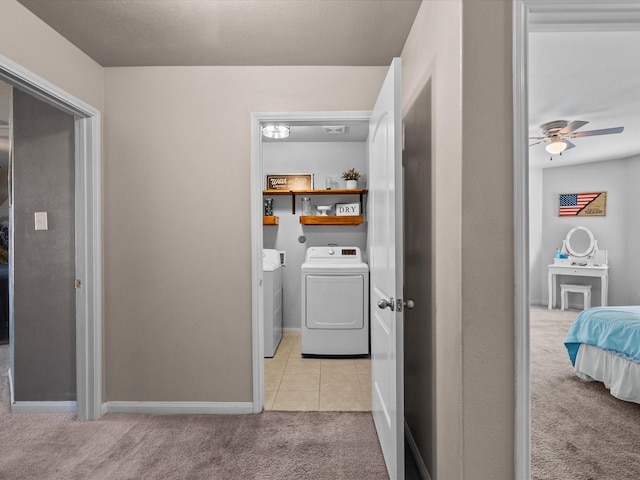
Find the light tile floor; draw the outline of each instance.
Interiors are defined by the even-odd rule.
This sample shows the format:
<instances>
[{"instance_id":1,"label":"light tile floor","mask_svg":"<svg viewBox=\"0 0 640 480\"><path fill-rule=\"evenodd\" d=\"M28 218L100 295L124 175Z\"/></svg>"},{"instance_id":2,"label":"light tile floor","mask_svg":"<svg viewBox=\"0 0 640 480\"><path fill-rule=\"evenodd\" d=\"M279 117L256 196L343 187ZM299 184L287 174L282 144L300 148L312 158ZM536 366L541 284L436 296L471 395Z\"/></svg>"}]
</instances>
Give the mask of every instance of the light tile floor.
<instances>
[{"instance_id":1,"label":"light tile floor","mask_svg":"<svg viewBox=\"0 0 640 480\"><path fill-rule=\"evenodd\" d=\"M274 357L264 359L265 410L300 411L371 411L371 364L369 358L340 359L322 358L302 358L301 353L301 341L300 332L286 331Z\"/></svg>"}]
</instances>

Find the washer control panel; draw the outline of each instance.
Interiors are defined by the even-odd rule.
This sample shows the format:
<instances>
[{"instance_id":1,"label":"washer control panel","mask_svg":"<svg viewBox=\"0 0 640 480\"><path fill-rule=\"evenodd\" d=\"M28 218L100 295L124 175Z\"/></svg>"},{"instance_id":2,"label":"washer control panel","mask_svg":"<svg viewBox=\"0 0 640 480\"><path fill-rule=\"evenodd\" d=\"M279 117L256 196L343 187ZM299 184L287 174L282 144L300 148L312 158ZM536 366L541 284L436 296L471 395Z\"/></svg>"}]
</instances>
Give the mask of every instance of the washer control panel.
<instances>
[{"instance_id":1,"label":"washer control panel","mask_svg":"<svg viewBox=\"0 0 640 480\"><path fill-rule=\"evenodd\" d=\"M334 262L346 262L355 263L362 262L362 255L360 249L357 247L311 247L307 249L305 262L310 263L331 261Z\"/></svg>"}]
</instances>

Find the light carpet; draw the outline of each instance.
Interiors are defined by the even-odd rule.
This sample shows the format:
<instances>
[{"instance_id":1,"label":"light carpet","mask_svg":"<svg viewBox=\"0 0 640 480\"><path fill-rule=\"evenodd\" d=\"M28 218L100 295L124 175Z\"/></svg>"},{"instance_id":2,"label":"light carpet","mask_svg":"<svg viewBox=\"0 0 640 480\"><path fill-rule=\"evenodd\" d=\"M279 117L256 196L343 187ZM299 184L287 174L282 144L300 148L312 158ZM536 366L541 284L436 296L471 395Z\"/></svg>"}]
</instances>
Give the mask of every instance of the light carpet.
<instances>
[{"instance_id":1,"label":"light carpet","mask_svg":"<svg viewBox=\"0 0 640 480\"><path fill-rule=\"evenodd\" d=\"M165 415L109 414L95 422L78 422L69 414L49 414L29 415L8 413L8 387L0 390L2 408L0 412L0 479L110 479L210 479L214 480L345 479L387 479L386 470L370 412L267 412L255 415ZM2 385L9 384L3 368L0 378Z\"/></svg>"},{"instance_id":2,"label":"light carpet","mask_svg":"<svg viewBox=\"0 0 640 480\"><path fill-rule=\"evenodd\" d=\"M532 479L537 480L636 480L640 478L640 405L615 399L601 382L583 382L574 375L572 366L563 343L566 333L578 312L531 308L531 353Z\"/></svg>"}]
</instances>

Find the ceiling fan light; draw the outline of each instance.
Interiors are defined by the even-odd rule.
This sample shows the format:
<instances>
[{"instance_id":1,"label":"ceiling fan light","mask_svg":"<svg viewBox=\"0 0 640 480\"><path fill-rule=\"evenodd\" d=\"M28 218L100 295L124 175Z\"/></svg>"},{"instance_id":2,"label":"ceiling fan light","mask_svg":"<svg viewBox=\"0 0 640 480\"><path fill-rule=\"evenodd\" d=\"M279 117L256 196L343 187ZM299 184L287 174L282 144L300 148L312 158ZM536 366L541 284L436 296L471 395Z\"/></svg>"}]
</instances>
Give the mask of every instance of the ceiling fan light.
<instances>
[{"instance_id":1,"label":"ceiling fan light","mask_svg":"<svg viewBox=\"0 0 640 480\"><path fill-rule=\"evenodd\" d=\"M568 145L567 144L564 140L560 139L554 139L551 143L546 146L545 149L548 153L552 154L560 154L566 149Z\"/></svg>"},{"instance_id":2,"label":"ceiling fan light","mask_svg":"<svg viewBox=\"0 0 640 480\"><path fill-rule=\"evenodd\" d=\"M290 133L290 127L285 125L267 125L262 128L262 133L265 137L275 139L280 139L287 138Z\"/></svg>"}]
</instances>

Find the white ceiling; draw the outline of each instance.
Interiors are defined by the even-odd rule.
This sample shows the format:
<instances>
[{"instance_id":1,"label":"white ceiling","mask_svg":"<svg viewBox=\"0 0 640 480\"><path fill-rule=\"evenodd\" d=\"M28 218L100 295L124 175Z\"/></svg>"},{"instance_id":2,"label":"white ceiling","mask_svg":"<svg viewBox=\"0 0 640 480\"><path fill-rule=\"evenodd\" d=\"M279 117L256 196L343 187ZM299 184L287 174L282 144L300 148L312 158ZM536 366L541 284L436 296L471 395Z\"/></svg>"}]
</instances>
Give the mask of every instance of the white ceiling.
<instances>
[{"instance_id":1,"label":"white ceiling","mask_svg":"<svg viewBox=\"0 0 640 480\"><path fill-rule=\"evenodd\" d=\"M529 40L529 133L531 137L542 136L540 125L555 120L582 120L590 123L576 131L583 131L623 126L625 130L619 134L570 139L575 147L552 159L545 149L544 143L529 148L531 167L543 168L614 159L640 155L640 32L637 25L635 31L628 25L621 31L605 31L589 29L562 32L544 31L531 33Z\"/></svg>"},{"instance_id":2,"label":"white ceiling","mask_svg":"<svg viewBox=\"0 0 640 480\"><path fill-rule=\"evenodd\" d=\"M372 66L389 65L394 55L399 57L422 0L81 0L17 0L104 67L125 66L268 65L363 65Z\"/></svg>"}]
</instances>

